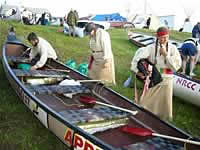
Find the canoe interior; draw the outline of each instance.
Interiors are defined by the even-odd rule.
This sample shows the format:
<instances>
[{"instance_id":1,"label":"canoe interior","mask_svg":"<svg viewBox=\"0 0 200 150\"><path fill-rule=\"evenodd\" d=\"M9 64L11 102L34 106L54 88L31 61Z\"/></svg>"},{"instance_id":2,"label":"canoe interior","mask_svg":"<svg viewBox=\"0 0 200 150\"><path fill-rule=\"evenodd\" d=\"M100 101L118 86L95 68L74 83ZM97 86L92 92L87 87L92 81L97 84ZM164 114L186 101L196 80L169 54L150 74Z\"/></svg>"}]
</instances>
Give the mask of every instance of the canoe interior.
<instances>
[{"instance_id":1,"label":"canoe interior","mask_svg":"<svg viewBox=\"0 0 200 150\"><path fill-rule=\"evenodd\" d=\"M190 135L175 127L166 122L163 121L151 113L142 108L135 104L130 100L113 91L109 88L105 87L102 83L85 82L81 83L88 88L92 92L88 93L82 93L74 94L71 98L67 97L63 94L59 93L52 93L48 94L46 93L36 94L32 93L40 102L46 106L51 109L46 110L48 114L56 113L58 116L62 116L62 119L58 119L62 121L62 125L58 124L60 128L56 128L56 125L52 125L58 118L52 115L48 115L47 120L47 127L51 130L67 145L71 147L70 143L66 142L63 138L63 131L62 126L67 126L63 120L70 121L62 114L66 111L71 110L73 111L78 110L76 111L87 109L97 109L104 106L97 105L93 106L85 105L80 102L80 96L89 96L97 99L97 101L128 109L134 111L138 110L138 114L134 116L129 114L127 116L128 120L127 120L126 124L131 126L151 129L155 132L162 134L183 138L187 139L191 137ZM89 136L92 138L97 139L97 145L102 149L107 145L111 146L111 148L120 150L130 149L134 149L135 147L130 148L132 144L140 143L155 139L156 138L151 136L141 137L143 136L130 135L121 131L119 126L116 128L111 128L107 130L95 133ZM67 67L60 62L51 60L42 70L56 69L69 70L70 72L66 74L66 79L70 77L70 79L72 78L75 80L88 80L89 78L80 74L77 72ZM18 57L28 48L22 45L13 43L6 45L6 56L14 56ZM25 88L27 84L25 77L19 76L17 78ZM174 144L179 146L183 149L183 143L171 140L167 140ZM7 69L11 68L11 70L16 69L17 64L13 63L7 67L9 68L3 68ZM189 149L193 149L195 148L200 149L200 147L191 144L187 144ZM58 80L59 81L52 83L55 85L59 84L62 81ZM50 113L48 111L54 110ZM81 135L84 136L85 132ZM144 142L142 145L145 146ZM109 149L110 148L104 148Z\"/></svg>"},{"instance_id":2,"label":"canoe interior","mask_svg":"<svg viewBox=\"0 0 200 150\"><path fill-rule=\"evenodd\" d=\"M9 44L6 44L6 50L7 48L6 53L6 55L9 56L19 56L25 51L27 47L26 47L22 45L16 45L11 43L7 43Z\"/></svg>"}]
</instances>

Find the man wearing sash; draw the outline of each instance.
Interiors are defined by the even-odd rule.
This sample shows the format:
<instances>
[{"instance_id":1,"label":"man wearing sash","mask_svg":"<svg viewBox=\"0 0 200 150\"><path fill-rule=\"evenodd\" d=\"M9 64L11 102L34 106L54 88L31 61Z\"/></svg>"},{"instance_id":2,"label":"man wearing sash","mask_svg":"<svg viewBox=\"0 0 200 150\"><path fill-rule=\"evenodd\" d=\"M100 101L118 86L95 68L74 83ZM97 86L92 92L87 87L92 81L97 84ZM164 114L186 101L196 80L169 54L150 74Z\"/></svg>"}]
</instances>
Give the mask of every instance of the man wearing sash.
<instances>
[{"instance_id":1,"label":"man wearing sash","mask_svg":"<svg viewBox=\"0 0 200 150\"><path fill-rule=\"evenodd\" d=\"M131 64L131 70L137 74L138 76L138 70L137 66L140 59L146 58L155 65L157 69L161 74L163 80L161 82L147 90L142 98L139 103L145 108L157 115L162 119L167 120L171 120L172 118L172 107L173 85L173 71L177 71L181 66L181 58L179 52L176 47L175 45L168 43L169 35L169 30L165 27L161 27L157 29L156 36L157 38L155 43L148 46L139 50L134 57Z\"/></svg>"},{"instance_id":2,"label":"man wearing sash","mask_svg":"<svg viewBox=\"0 0 200 150\"><path fill-rule=\"evenodd\" d=\"M27 38L30 43L31 43L33 47L30 53L30 58L31 60L35 58L37 56L39 56L39 60L29 69L31 70L35 70L39 68L42 68L46 63L48 59L52 59L56 60L57 59L57 55L55 51L52 46L51 46L49 42L48 42L44 39L40 37L39 37L33 32L29 34Z\"/></svg>"},{"instance_id":3,"label":"man wearing sash","mask_svg":"<svg viewBox=\"0 0 200 150\"><path fill-rule=\"evenodd\" d=\"M89 72L88 70L89 76L90 78L98 80L101 80L107 84L115 84L115 77L114 60L112 51L111 46L111 42L109 34L104 30L100 28L96 28L98 27L93 23L88 23L85 28L85 32L89 34L90 36L90 41L89 45L91 50L91 56L89 64Z\"/></svg>"}]
</instances>

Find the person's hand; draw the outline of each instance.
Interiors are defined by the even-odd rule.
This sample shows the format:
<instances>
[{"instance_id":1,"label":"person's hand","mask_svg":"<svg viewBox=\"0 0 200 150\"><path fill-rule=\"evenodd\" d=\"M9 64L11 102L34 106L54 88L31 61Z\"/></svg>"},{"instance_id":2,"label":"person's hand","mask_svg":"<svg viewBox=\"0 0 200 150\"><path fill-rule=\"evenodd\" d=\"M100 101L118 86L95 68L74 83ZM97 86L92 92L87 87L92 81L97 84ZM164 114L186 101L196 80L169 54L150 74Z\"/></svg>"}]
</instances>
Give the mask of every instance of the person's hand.
<instances>
[{"instance_id":1,"label":"person's hand","mask_svg":"<svg viewBox=\"0 0 200 150\"><path fill-rule=\"evenodd\" d=\"M31 62L32 60L32 58L28 58L28 61Z\"/></svg>"},{"instance_id":2,"label":"person's hand","mask_svg":"<svg viewBox=\"0 0 200 150\"><path fill-rule=\"evenodd\" d=\"M140 79L144 80L145 78L144 74L141 72L137 72L136 74Z\"/></svg>"},{"instance_id":3,"label":"person's hand","mask_svg":"<svg viewBox=\"0 0 200 150\"><path fill-rule=\"evenodd\" d=\"M161 45L160 50L160 54L164 56L165 58L167 56L167 52L166 47Z\"/></svg>"},{"instance_id":4,"label":"person's hand","mask_svg":"<svg viewBox=\"0 0 200 150\"><path fill-rule=\"evenodd\" d=\"M31 70L35 70L38 69L34 66L33 66L29 69Z\"/></svg>"},{"instance_id":5,"label":"person's hand","mask_svg":"<svg viewBox=\"0 0 200 150\"><path fill-rule=\"evenodd\" d=\"M106 59L103 65L104 65L104 68L109 68L110 66L109 60L108 62Z\"/></svg>"}]
</instances>

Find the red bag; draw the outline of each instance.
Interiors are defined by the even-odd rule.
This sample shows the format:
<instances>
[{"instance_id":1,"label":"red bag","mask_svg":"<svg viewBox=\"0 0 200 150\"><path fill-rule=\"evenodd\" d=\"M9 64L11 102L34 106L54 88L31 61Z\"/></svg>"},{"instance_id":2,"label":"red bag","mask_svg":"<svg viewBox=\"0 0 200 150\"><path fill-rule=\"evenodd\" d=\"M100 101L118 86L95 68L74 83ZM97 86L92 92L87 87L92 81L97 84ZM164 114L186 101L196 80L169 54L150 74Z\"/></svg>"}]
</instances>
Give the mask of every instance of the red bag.
<instances>
[{"instance_id":1,"label":"red bag","mask_svg":"<svg viewBox=\"0 0 200 150\"><path fill-rule=\"evenodd\" d=\"M94 58L95 57L91 56L90 57L88 68L90 70L92 68L92 64L94 60Z\"/></svg>"}]
</instances>

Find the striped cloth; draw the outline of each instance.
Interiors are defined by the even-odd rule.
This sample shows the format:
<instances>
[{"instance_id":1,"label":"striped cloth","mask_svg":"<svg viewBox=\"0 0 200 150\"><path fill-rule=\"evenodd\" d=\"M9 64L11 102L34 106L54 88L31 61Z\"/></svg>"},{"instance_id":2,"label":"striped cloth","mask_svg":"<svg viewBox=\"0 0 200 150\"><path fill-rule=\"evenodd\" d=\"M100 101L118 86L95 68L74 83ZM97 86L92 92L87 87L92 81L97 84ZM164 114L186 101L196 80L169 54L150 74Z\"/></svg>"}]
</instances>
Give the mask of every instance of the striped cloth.
<instances>
[{"instance_id":1,"label":"striped cloth","mask_svg":"<svg viewBox=\"0 0 200 150\"><path fill-rule=\"evenodd\" d=\"M57 85L29 85L25 86L33 93L36 94L51 94L56 93L60 94L73 93L90 93L90 90L86 87L82 85L67 85L63 86Z\"/></svg>"}]
</instances>

